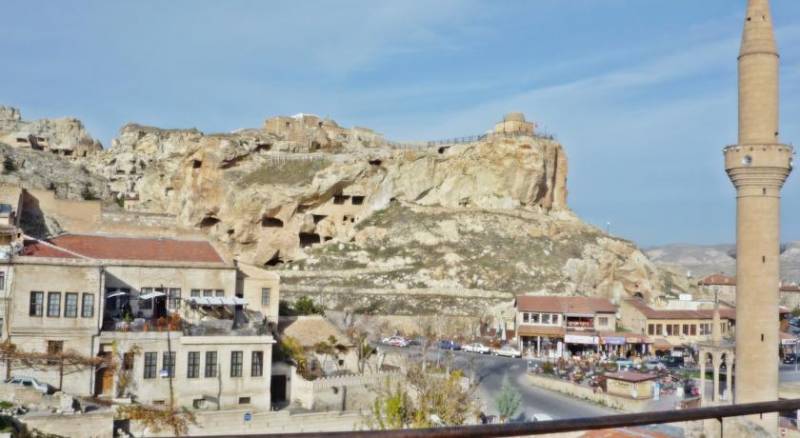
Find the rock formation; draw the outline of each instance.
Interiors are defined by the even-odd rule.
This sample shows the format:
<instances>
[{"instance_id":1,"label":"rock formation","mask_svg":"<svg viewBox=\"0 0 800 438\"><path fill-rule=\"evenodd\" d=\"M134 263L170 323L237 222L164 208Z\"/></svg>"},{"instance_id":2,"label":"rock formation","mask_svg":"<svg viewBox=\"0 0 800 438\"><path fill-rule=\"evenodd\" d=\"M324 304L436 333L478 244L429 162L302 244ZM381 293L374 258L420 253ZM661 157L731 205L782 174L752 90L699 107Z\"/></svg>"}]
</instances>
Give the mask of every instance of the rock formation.
<instances>
[{"instance_id":1,"label":"rock formation","mask_svg":"<svg viewBox=\"0 0 800 438\"><path fill-rule=\"evenodd\" d=\"M262 127L223 134L205 134L196 129L168 130L130 124L123 127L109 149L77 158L91 179L105 187L95 192L110 205L115 200L131 212L174 214L177 228L203 230L231 257L280 270L286 298L312 295L325 302L327 308L351 312L416 315L426 313L474 315L509 306L515 294L532 292L605 296L617 300L638 292L649 298L663 290L665 276L632 243L611 237L579 220L567 207L567 158L561 145L556 140L534 134L534 126L517 113L507 117L491 134L446 142L397 144L366 128L342 128L332 121L302 114L266 120ZM25 153L66 161L29 148Z\"/></svg>"},{"instance_id":2,"label":"rock formation","mask_svg":"<svg viewBox=\"0 0 800 438\"><path fill-rule=\"evenodd\" d=\"M46 119L31 121L26 121L22 119L20 111L12 107L0 106L0 141L16 148L37 149L68 157L84 157L102 150L102 144L90 136L80 121L74 118Z\"/></svg>"}]
</instances>

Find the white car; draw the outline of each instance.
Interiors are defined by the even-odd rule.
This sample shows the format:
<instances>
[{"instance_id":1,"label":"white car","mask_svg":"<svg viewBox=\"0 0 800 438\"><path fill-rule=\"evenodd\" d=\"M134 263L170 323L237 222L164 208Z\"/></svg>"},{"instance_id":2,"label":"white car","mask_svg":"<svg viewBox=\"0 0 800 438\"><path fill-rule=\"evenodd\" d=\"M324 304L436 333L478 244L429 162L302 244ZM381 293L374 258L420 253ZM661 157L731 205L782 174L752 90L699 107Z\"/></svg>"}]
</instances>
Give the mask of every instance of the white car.
<instances>
[{"instance_id":1,"label":"white car","mask_svg":"<svg viewBox=\"0 0 800 438\"><path fill-rule=\"evenodd\" d=\"M505 345L500 348L494 350L494 355L498 356L502 356L516 358L521 358L521 352L517 349L510 345Z\"/></svg>"},{"instance_id":2,"label":"white car","mask_svg":"<svg viewBox=\"0 0 800 438\"><path fill-rule=\"evenodd\" d=\"M37 379L31 377L15 376L5 382L11 384L19 385L32 388L44 394L48 394L50 389L49 385L38 381Z\"/></svg>"},{"instance_id":3,"label":"white car","mask_svg":"<svg viewBox=\"0 0 800 438\"><path fill-rule=\"evenodd\" d=\"M490 354L492 349L480 343L471 343L473 344L463 345L462 350L466 352L470 352L482 354Z\"/></svg>"},{"instance_id":4,"label":"white car","mask_svg":"<svg viewBox=\"0 0 800 438\"><path fill-rule=\"evenodd\" d=\"M400 336L390 336L382 340L382 343L392 346L399 347L406 347L410 345L410 341Z\"/></svg>"}]
</instances>

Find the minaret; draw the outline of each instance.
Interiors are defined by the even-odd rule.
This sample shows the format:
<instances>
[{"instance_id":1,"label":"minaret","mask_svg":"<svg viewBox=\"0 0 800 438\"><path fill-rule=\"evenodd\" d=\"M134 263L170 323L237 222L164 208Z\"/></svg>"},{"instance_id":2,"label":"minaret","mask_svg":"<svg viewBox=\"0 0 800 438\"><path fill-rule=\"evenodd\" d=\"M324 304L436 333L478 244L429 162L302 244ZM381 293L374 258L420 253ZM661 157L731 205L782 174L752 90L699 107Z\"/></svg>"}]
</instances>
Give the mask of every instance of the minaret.
<instances>
[{"instance_id":1,"label":"minaret","mask_svg":"<svg viewBox=\"0 0 800 438\"><path fill-rule=\"evenodd\" d=\"M743 403L778 400L779 296L780 191L792 168L793 148L779 143L779 58L768 0L748 0L747 13L739 58L739 143L724 149L726 170L737 191L737 258L735 403ZM777 418L764 414L762 424L770 432L777 433Z\"/></svg>"}]
</instances>

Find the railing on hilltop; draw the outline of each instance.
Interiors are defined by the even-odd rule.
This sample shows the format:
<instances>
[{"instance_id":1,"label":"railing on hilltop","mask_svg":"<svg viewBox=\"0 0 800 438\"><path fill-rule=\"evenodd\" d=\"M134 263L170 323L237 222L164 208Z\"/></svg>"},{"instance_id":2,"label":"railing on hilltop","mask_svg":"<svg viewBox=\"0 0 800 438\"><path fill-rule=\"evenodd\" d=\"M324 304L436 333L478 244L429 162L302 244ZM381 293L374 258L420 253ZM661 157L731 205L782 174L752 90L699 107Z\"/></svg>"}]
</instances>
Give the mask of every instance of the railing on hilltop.
<instances>
[{"instance_id":1,"label":"railing on hilltop","mask_svg":"<svg viewBox=\"0 0 800 438\"><path fill-rule=\"evenodd\" d=\"M443 139L419 142L404 142L386 141L387 145L395 149L423 149L432 148L438 146L450 146L454 145L474 143L486 140L490 137L499 137L514 138L528 135L520 132L492 132L483 134ZM534 133L532 137L540 139L551 140L555 139L554 135L547 133Z\"/></svg>"}]
</instances>

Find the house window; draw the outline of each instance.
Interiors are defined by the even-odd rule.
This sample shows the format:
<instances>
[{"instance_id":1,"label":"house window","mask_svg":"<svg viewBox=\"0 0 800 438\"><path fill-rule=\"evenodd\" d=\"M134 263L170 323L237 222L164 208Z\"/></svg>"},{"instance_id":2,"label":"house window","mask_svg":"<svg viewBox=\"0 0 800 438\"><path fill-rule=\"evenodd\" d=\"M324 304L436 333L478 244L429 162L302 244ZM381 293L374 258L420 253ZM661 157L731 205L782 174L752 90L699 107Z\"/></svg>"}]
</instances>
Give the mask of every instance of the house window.
<instances>
[{"instance_id":1,"label":"house window","mask_svg":"<svg viewBox=\"0 0 800 438\"><path fill-rule=\"evenodd\" d=\"M191 289L190 295L192 296L190 297L200 297L201 295L201 291L198 289Z\"/></svg>"},{"instance_id":2,"label":"house window","mask_svg":"<svg viewBox=\"0 0 800 438\"><path fill-rule=\"evenodd\" d=\"M523 313L522 315L522 319L523 323L529 323L530 321L530 314L528 313Z\"/></svg>"},{"instance_id":3,"label":"house window","mask_svg":"<svg viewBox=\"0 0 800 438\"><path fill-rule=\"evenodd\" d=\"M169 291L167 304L169 310L174 310L178 309L179 304L181 296L181 288L170 288Z\"/></svg>"},{"instance_id":4,"label":"house window","mask_svg":"<svg viewBox=\"0 0 800 438\"><path fill-rule=\"evenodd\" d=\"M682 332L684 336L688 336L689 334L689 325L687 324L683 324L683 330Z\"/></svg>"},{"instance_id":5,"label":"house window","mask_svg":"<svg viewBox=\"0 0 800 438\"><path fill-rule=\"evenodd\" d=\"M251 377L261 377L263 374L263 351L253 351L251 359Z\"/></svg>"},{"instance_id":6,"label":"house window","mask_svg":"<svg viewBox=\"0 0 800 438\"><path fill-rule=\"evenodd\" d=\"M152 379L156 377L157 363L157 352L144 352L144 379Z\"/></svg>"},{"instance_id":7,"label":"house window","mask_svg":"<svg viewBox=\"0 0 800 438\"><path fill-rule=\"evenodd\" d=\"M60 317L61 292L48 292L48 298L47 317Z\"/></svg>"},{"instance_id":8,"label":"house window","mask_svg":"<svg viewBox=\"0 0 800 438\"><path fill-rule=\"evenodd\" d=\"M218 297L224 297L224 290L215 290L215 296Z\"/></svg>"},{"instance_id":9,"label":"house window","mask_svg":"<svg viewBox=\"0 0 800 438\"><path fill-rule=\"evenodd\" d=\"M559 325L560 315L556 314L554 315L552 315L552 324L555 325Z\"/></svg>"},{"instance_id":10,"label":"house window","mask_svg":"<svg viewBox=\"0 0 800 438\"><path fill-rule=\"evenodd\" d=\"M204 376L207 378L216 377L217 375L217 352L213 351L207 351L205 355L205 372Z\"/></svg>"},{"instance_id":11,"label":"house window","mask_svg":"<svg viewBox=\"0 0 800 438\"><path fill-rule=\"evenodd\" d=\"M5 274L4 272L0 272L0 291L5 290Z\"/></svg>"},{"instance_id":12,"label":"house window","mask_svg":"<svg viewBox=\"0 0 800 438\"><path fill-rule=\"evenodd\" d=\"M535 313L531 314L531 323L536 324L538 324L540 321L540 314L538 313Z\"/></svg>"},{"instance_id":13,"label":"house window","mask_svg":"<svg viewBox=\"0 0 800 438\"><path fill-rule=\"evenodd\" d=\"M250 404L251 402L251 397L239 397L238 402L240 405L243 404Z\"/></svg>"},{"instance_id":14,"label":"house window","mask_svg":"<svg viewBox=\"0 0 800 438\"><path fill-rule=\"evenodd\" d=\"M30 295L29 316L34 316L41 317L43 314L44 292L38 291L32 291Z\"/></svg>"},{"instance_id":15,"label":"house window","mask_svg":"<svg viewBox=\"0 0 800 438\"><path fill-rule=\"evenodd\" d=\"M78 293L65 292L65 298L64 317L71 318L76 318L78 311Z\"/></svg>"},{"instance_id":16,"label":"house window","mask_svg":"<svg viewBox=\"0 0 800 438\"><path fill-rule=\"evenodd\" d=\"M598 324L602 326L607 326L609 322L609 321L608 317L599 317L598 320Z\"/></svg>"},{"instance_id":17,"label":"house window","mask_svg":"<svg viewBox=\"0 0 800 438\"><path fill-rule=\"evenodd\" d=\"M550 324L550 314L542 314L542 324Z\"/></svg>"},{"instance_id":18,"label":"house window","mask_svg":"<svg viewBox=\"0 0 800 438\"><path fill-rule=\"evenodd\" d=\"M697 334L697 326L696 324L692 324L691 326L690 324L690 335L692 336L696 336Z\"/></svg>"},{"instance_id":19,"label":"house window","mask_svg":"<svg viewBox=\"0 0 800 438\"><path fill-rule=\"evenodd\" d=\"M52 357L59 356L63 351L63 347L64 341L47 341L47 354ZM55 365L59 363L59 360L56 358L52 358L47 360L47 365Z\"/></svg>"},{"instance_id":20,"label":"house window","mask_svg":"<svg viewBox=\"0 0 800 438\"><path fill-rule=\"evenodd\" d=\"M654 335L655 333L655 325L653 324L648 324L648 335Z\"/></svg>"},{"instance_id":21,"label":"house window","mask_svg":"<svg viewBox=\"0 0 800 438\"><path fill-rule=\"evenodd\" d=\"M656 335L657 335L661 336L663 333L663 325L661 324L657 324L655 325L656 331Z\"/></svg>"},{"instance_id":22,"label":"house window","mask_svg":"<svg viewBox=\"0 0 800 438\"><path fill-rule=\"evenodd\" d=\"M270 297L271 289L269 288L262 288L261 291L261 305L266 307L270 305Z\"/></svg>"},{"instance_id":23,"label":"house window","mask_svg":"<svg viewBox=\"0 0 800 438\"><path fill-rule=\"evenodd\" d=\"M206 297L212 297L214 291L210 289L204 289L203 292L203 296Z\"/></svg>"},{"instance_id":24,"label":"house window","mask_svg":"<svg viewBox=\"0 0 800 438\"><path fill-rule=\"evenodd\" d=\"M231 351L231 364L230 377L242 377L243 363L243 351Z\"/></svg>"},{"instance_id":25,"label":"house window","mask_svg":"<svg viewBox=\"0 0 800 438\"><path fill-rule=\"evenodd\" d=\"M175 377L175 358L176 352L163 352L162 359L163 363L162 364L164 377Z\"/></svg>"},{"instance_id":26,"label":"house window","mask_svg":"<svg viewBox=\"0 0 800 438\"><path fill-rule=\"evenodd\" d=\"M83 293L82 298L82 305L81 316L84 318L89 318L93 317L94 309L94 294L90 293Z\"/></svg>"},{"instance_id":27,"label":"house window","mask_svg":"<svg viewBox=\"0 0 800 438\"><path fill-rule=\"evenodd\" d=\"M200 352L188 352L187 365L187 378L195 378L199 377L200 363Z\"/></svg>"}]
</instances>

